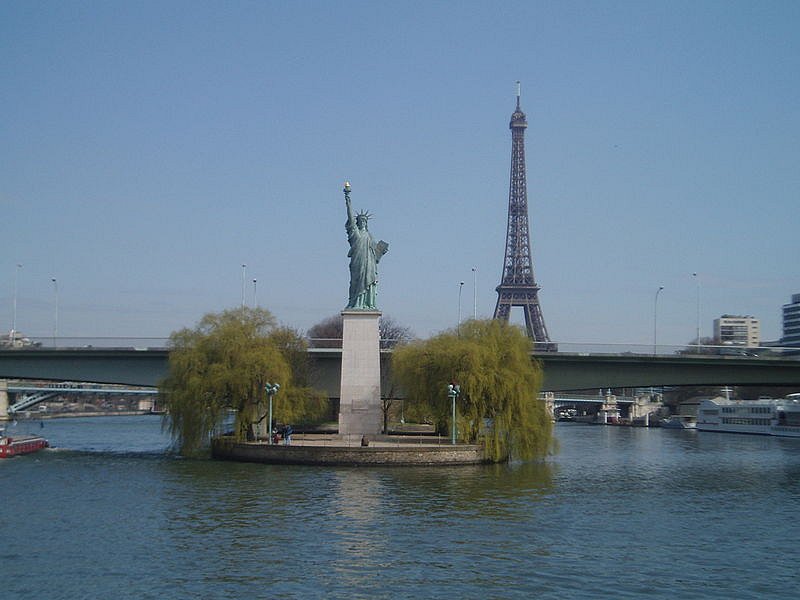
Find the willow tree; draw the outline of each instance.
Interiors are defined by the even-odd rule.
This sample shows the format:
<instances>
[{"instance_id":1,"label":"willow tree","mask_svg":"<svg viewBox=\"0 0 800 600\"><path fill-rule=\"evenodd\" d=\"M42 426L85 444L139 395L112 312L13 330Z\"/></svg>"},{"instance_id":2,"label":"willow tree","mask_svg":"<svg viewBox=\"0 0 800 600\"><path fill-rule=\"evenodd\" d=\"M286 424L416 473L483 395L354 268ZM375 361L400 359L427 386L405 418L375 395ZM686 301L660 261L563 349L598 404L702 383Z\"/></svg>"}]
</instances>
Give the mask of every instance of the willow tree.
<instances>
[{"instance_id":1,"label":"willow tree","mask_svg":"<svg viewBox=\"0 0 800 600\"><path fill-rule=\"evenodd\" d=\"M304 341L291 330L276 327L275 319L268 310L243 307L205 315L194 329L185 328L171 334L168 374L158 387L166 399L167 412L166 425L181 453L192 453L204 445L210 434L221 425L229 409L234 409L236 416L234 435L239 439L253 439L257 426L266 416L266 383L280 382L281 390L275 398L274 415L285 422L322 409L319 395L311 393L294 375L293 370L302 371L301 357Z\"/></svg>"},{"instance_id":2,"label":"willow tree","mask_svg":"<svg viewBox=\"0 0 800 600\"><path fill-rule=\"evenodd\" d=\"M450 330L425 341L415 342L395 349L392 359L392 373L396 381L405 392L409 401L417 404L416 412L425 411L433 418L440 433L446 433L451 425L451 401L447 393L448 384L460 385L460 394L457 400L457 429L461 440L468 443L483 443L487 459L503 461L512 457L525 460L544 456L553 447L552 422L543 403L538 400L542 377L540 363L531 360L530 341L519 328L497 320L472 320L461 324L459 330Z\"/></svg>"},{"instance_id":3,"label":"willow tree","mask_svg":"<svg viewBox=\"0 0 800 600\"><path fill-rule=\"evenodd\" d=\"M280 392L274 396L273 405L273 415L275 419L283 423L306 424L316 424L322 422L328 415L330 405L327 394L311 387L309 378L310 370L308 351L308 343L305 337L295 330L287 327L275 329L270 335L270 339L278 348L288 363L292 374L291 385L281 387Z\"/></svg>"}]
</instances>

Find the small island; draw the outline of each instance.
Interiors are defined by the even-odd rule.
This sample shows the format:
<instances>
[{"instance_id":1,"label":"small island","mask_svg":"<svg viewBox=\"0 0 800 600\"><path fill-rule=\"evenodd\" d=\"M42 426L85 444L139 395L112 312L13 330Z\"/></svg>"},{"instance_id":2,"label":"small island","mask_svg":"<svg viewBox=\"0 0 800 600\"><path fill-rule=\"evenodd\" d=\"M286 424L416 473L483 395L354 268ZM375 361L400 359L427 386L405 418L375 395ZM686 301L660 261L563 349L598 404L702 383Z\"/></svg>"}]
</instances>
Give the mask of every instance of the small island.
<instances>
[{"instance_id":1,"label":"small island","mask_svg":"<svg viewBox=\"0 0 800 600\"><path fill-rule=\"evenodd\" d=\"M277 464L387 466L432 465L469 465L541 458L553 449L552 422L543 402L536 401L541 384L541 368L530 360L530 342L520 329L498 320L471 320L428 340L408 342L393 349L388 364L392 373L381 373L379 326L381 314L377 307L377 265L389 247L383 240L376 243L368 229L369 212L352 212L349 182L344 185L346 228L350 250L350 282L347 307L342 311L341 381L336 425L329 422L331 399L309 386L307 341L293 329L278 326L273 314L264 309L243 307L206 315L195 328L172 333L168 375L159 387L167 402L166 425L183 454L202 452L209 439L211 455L215 459ZM385 380L393 390L402 390L404 405L427 424L416 427L389 428L387 398L396 398L399 392L381 392Z\"/></svg>"}]
</instances>

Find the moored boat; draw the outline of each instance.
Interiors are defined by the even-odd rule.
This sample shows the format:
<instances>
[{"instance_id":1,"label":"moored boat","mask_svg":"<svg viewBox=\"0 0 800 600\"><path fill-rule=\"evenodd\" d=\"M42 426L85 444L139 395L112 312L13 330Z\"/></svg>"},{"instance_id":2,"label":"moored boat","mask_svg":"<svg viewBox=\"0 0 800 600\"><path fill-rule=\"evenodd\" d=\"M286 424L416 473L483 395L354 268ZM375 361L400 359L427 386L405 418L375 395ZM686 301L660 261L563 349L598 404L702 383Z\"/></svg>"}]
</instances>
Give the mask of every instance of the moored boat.
<instances>
[{"instance_id":1,"label":"moored boat","mask_svg":"<svg viewBox=\"0 0 800 600\"><path fill-rule=\"evenodd\" d=\"M662 428L675 429L697 429L697 418L693 415L673 415L668 418L661 420L660 425Z\"/></svg>"},{"instance_id":2,"label":"moored boat","mask_svg":"<svg viewBox=\"0 0 800 600\"><path fill-rule=\"evenodd\" d=\"M50 446L48 442L44 437L31 435L24 435L12 437L6 436L2 430L0 430L0 458L9 458L14 456L36 452Z\"/></svg>"},{"instance_id":3,"label":"moored boat","mask_svg":"<svg viewBox=\"0 0 800 600\"><path fill-rule=\"evenodd\" d=\"M577 414L577 410L573 408L565 408L558 411L556 420L562 422L566 421L571 422L576 420Z\"/></svg>"},{"instance_id":4,"label":"moored boat","mask_svg":"<svg viewBox=\"0 0 800 600\"><path fill-rule=\"evenodd\" d=\"M763 398L749 401L718 398L706 399L701 402L698 412L697 429L701 431L714 431L734 433L745 433L786 437L800 437L800 394L792 394L784 398Z\"/></svg>"}]
</instances>

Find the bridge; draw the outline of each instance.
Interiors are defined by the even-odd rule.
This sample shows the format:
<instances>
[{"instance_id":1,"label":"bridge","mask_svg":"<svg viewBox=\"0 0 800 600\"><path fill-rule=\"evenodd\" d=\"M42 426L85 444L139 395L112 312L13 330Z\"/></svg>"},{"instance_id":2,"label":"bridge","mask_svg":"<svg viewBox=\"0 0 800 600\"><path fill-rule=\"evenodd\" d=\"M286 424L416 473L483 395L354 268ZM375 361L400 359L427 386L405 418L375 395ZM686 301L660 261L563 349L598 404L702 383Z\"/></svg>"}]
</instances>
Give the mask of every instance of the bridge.
<instances>
[{"instance_id":1,"label":"bridge","mask_svg":"<svg viewBox=\"0 0 800 600\"><path fill-rule=\"evenodd\" d=\"M127 395L138 395L151 396L159 393L157 388L138 388L112 387L95 384L66 382L49 385L13 384L5 386L6 392L13 394L18 398L16 402L8 406L7 412L11 414L23 411L51 398L68 394L104 394Z\"/></svg>"},{"instance_id":2,"label":"bridge","mask_svg":"<svg viewBox=\"0 0 800 600\"><path fill-rule=\"evenodd\" d=\"M800 386L800 361L796 358L685 354L659 355L549 352L532 354L532 359L540 362L544 372L543 391L592 390L603 388L642 387L676 385L762 385ZM167 374L168 350L163 348L96 348L21 348L0 350L0 379L28 379L58 381L76 381L139 386L155 386ZM309 353L311 365L311 384L335 399L339 394L341 363L341 348L310 348ZM385 393L389 388L391 350L381 350L381 359Z\"/></svg>"}]
</instances>

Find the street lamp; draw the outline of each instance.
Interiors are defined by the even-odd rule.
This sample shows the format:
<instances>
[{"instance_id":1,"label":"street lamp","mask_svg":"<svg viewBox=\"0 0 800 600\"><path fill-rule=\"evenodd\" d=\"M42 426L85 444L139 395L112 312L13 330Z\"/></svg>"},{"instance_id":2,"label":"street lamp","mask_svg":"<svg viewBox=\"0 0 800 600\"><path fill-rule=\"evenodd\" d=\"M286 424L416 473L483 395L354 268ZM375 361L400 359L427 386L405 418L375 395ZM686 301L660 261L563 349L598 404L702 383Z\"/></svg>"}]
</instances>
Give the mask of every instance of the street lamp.
<instances>
[{"instance_id":1,"label":"street lamp","mask_svg":"<svg viewBox=\"0 0 800 600\"><path fill-rule=\"evenodd\" d=\"M241 264L242 270L242 288L241 303L241 307L244 308L245 306L245 292L246 270L246 264Z\"/></svg>"},{"instance_id":2,"label":"street lamp","mask_svg":"<svg viewBox=\"0 0 800 600\"><path fill-rule=\"evenodd\" d=\"M18 263L16 266L14 278L13 308L12 319L12 326L10 338L10 343L13 347L15 341L16 335L17 307L18 278L18 274L23 265Z\"/></svg>"},{"instance_id":3,"label":"street lamp","mask_svg":"<svg viewBox=\"0 0 800 600\"><path fill-rule=\"evenodd\" d=\"M657 353L657 313L658 299L660 292L665 288L661 285L656 292L655 296L654 307L654 334L653 355L655 356Z\"/></svg>"},{"instance_id":4,"label":"street lamp","mask_svg":"<svg viewBox=\"0 0 800 600\"><path fill-rule=\"evenodd\" d=\"M271 384L267 382L265 386L265 390L267 394L269 402L268 425L268 442L271 446L273 444L272 427L272 405L273 397L278 391L280 387L279 383Z\"/></svg>"},{"instance_id":5,"label":"street lamp","mask_svg":"<svg viewBox=\"0 0 800 600\"><path fill-rule=\"evenodd\" d=\"M59 305L58 284L57 279L53 277L51 280L53 284L54 288L54 317L53 340L53 346L56 347L57 345L58 325L59 309Z\"/></svg>"},{"instance_id":6,"label":"street lamp","mask_svg":"<svg viewBox=\"0 0 800 600\"><path fill-rule=\"evenodd\" d=\"M692 273L693 278L695 278L696 282L696 341L698 353L700 352L701 336L700 302L700 279L698 273L694 272L696 273Z\"/></svg>"},{"instance_id":7,"label":"street lamp","mask_svg":"<svg viewBox=\"0 0 800 600\"><path fill-rule=\"evenodd\" d=\"M253 308L257 308L258 304L257 299L257 279L255 278L252 280L253 284Z\"/></svg>"},{"instance_id":8,"label":"street lamp","mask_svg":"<svg viewBox=\"0 0 800 600\"><path fill-rule=\"evenodd\" d=\"M457 328L460 335L461 312L461 301L462 291L464 284L462 280L459 285L458 302L458 317Z\"/></svg>"},{"instance_id":9,"label":"street lamp","mask_svg":"<svg viewBox=\"0 0 800 600\"><path fill-rule=\"evenodd\" d=\"M477 279L477 268L473 266L472 270L473 276L473 319L477 321L477 288L476 283Z\"/></svg>"},{"instance_id":10,"label":"street lamp","mask_svg":"<svg viewBox=\"0 0 800 600\"><path fill-rule=\"evenodd\" d=\"M447 387L448 391L448 396L451 400L452 406L452 427L451 444L454 445L456 444L456 399L460 392L460 385L449 384Z\"/></svg>"}]
</instances>

